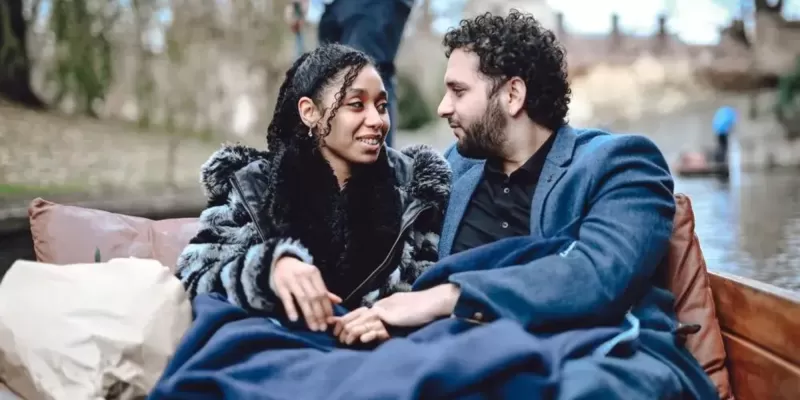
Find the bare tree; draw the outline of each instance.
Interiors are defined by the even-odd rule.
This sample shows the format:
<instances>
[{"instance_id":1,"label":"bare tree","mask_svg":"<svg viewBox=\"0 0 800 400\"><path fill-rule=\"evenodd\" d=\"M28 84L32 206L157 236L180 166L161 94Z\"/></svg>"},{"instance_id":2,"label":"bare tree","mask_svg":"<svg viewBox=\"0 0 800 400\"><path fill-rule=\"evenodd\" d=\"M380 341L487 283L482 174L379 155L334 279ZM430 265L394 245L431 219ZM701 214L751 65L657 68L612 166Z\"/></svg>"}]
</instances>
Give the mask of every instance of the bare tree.
<instances>
[{"instance_id":1,"label":"bare tree","mask_svg":"<svg viewBox=\"0 0 800 400\"><path fill-rule=\"evenodd\" d=\"M38 109L45 109L45 103L33 90L31 86L31 64L28 56L27 39L28 22L23 16L23 0L0 0L0 96L12 101L31 108Z\"/></svg>"}]
</instances>

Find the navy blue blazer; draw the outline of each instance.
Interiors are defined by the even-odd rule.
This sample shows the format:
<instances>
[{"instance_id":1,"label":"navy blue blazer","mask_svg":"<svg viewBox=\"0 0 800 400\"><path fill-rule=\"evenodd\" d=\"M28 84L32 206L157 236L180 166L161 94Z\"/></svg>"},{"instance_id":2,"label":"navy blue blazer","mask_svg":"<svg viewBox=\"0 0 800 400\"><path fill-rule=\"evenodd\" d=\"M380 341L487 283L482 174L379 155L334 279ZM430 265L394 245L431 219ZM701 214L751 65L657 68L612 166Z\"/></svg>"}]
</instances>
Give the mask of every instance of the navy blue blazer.
<instances>
[{"instance_id":1,"label":"navy blue blazer","mask_svg":"<svg viewBox=\"0 0 800 400\"><path fill-rule=\"evenodd\" d=\"M461 287L461 294L454 316L488 321L500 318L511 318L535 330L551 329L560 330L617 323L631 310L642 322L642 327L672 330L677 326L673 308L674 297L656 283L656 270L667 251L672 230L675 207L672 176L661 152L651 140L637 135L614 135L598 130L583 130L565 126L558 131L532 198L530 237L513 239L515 248L528 246L533 251L521 251L509 258L509 240L503 240L458 254L460 259L514 260L512 265L496 265L485 261L486 271L470 262L461 264L465 271L450 274L447 279ZM444 262L451 251L456 232L473 193L484 172L484 161L464 158L452 146L445 154L453 169L453 186L438 250Z\"/></svg>"}]
</instances>

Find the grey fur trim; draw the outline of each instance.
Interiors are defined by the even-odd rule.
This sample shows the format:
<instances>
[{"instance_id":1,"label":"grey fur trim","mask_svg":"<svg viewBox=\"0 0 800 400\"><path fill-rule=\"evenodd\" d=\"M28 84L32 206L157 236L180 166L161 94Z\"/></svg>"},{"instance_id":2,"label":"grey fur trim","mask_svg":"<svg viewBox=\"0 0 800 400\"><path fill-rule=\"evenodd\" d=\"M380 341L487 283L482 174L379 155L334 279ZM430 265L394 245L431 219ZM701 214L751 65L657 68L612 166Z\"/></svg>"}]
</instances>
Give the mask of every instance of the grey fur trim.
<instances>
[{"instance_id":1,"label":"grey fur trim","mask_svg":"<svg viewBox=\"0 0 800 400\"><path fill-rule=\"evenodd\" d=\"M268 302L264 293L259 284L261 276L265 271L266 246L262 242L249 248L245 256L244 266L240 276L242 288L245 294L245 299L250 307L255 309L269 311L273 306ZM235 293L235 291L228 293Z\"/></svg>"},{"instance_id":2,"label":"grey fur trim","mask_svg":"<svg viewBox=\"0 0 800 400\"><path fill-rule=\"evenodd\" d=\"M437 151L430 146L422 144L405 147L401 152L405 155L413 159L413 167L412 180L408 186L409 194L426 202L432 202L438 205L444 205L447 201L449 197L452 178L452 173L448 163L444 157Z\"/></svg>"},{"instance_id":3,"label":"grey fur trim","mask_svg":"<svg viewBox=\"0 0 800 400\"><path fill-rule=\"evenodd\" d=\"M258 150L241 144L235 144L225 143L220 149L213 153L209 159L202 165L200 175L200 181L203 186L206 195L209 201L213 201L226 198L231 189L230 181L236 172L242 168L255 161L267 158L267 152Z\"/></svg>"}]
</instances>

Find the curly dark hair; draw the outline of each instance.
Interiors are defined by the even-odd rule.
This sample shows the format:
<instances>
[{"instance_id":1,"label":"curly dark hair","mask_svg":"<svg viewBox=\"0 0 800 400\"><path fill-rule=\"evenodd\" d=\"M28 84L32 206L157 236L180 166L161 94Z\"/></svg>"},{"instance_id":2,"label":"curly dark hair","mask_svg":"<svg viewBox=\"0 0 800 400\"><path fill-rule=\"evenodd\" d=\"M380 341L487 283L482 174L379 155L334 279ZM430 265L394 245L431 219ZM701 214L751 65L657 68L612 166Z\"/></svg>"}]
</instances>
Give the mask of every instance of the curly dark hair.
<instances>
[{"instance_id":1,"label":"curly dark hair","mask_svg":"<svg viewBox=\"0 0 800 400\"><path fill-rule=\"evenodd\" d=\"M566 121L571 92L568 81L565 49L557 41L553 32L545 28L530 14L524 14L517 10L511 10L507 17L495 16L488 12L473 19L462 20L457 28L453 28L446 33L443 40L448 59L454 50L461 49L475 53L479 58L479 71L494 82L493 91L511 77L520 77L528 88L525 101L525 109L529 117L536 123L554 131L558 130Z\"/></svg>"},{"instance_id":2,"label":"curly dark hair","mask_svg":"<svg viewBox=\"0 0 800 400\"><path fill-rule=\"evenodd\" d=\"M327 136L331 130L331 122L340 107L348 89L363 68L368 65L375 65L374 61L365 53L347 46L338 44L325 44L300 56L286 73L284 81L280 87L272 120L269 125L267 136L268 149L272 150L280 146L285 146L310 141L317 146L320 136ZM343 83L335 96L335 100L326 122L325 130L318 135L308 136L308 127L303 124L297 109L297 103L303 96L311 98L318 107L322 107L323 93L330 88L342 73L344 77ZM322 109L323 115L328 110Z\"/></svg>"}]
</instances>

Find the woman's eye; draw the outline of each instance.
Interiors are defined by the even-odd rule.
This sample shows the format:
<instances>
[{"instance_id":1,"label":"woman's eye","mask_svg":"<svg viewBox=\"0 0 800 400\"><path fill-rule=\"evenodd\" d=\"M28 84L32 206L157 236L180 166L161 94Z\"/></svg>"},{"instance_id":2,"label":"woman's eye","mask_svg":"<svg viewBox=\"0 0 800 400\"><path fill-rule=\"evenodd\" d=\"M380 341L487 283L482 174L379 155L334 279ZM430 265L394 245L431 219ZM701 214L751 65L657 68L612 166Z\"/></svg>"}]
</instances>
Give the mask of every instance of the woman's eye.
<instances>
[{"instance_id":1,"label":"woman's eye","mask_svg":"<svg viewBox=\"0 0 800 400\"><path fill-rule=\"evenodd\" d=\"M380 113L384 113L387 111L388 105L387 103L382 103L377 105L377 109Z\"/></svg>"},{"instance_id":2,"label":"woman's eye","mask_svg":"<svg viewBox=\"0 0 800 400\"><path fill-rule=\"evenodd\" d=\"M363 103L359 101L355 102L354 102L347 104L351 107L360 109L363 108Z\"/></svg>"}]
</instances>

